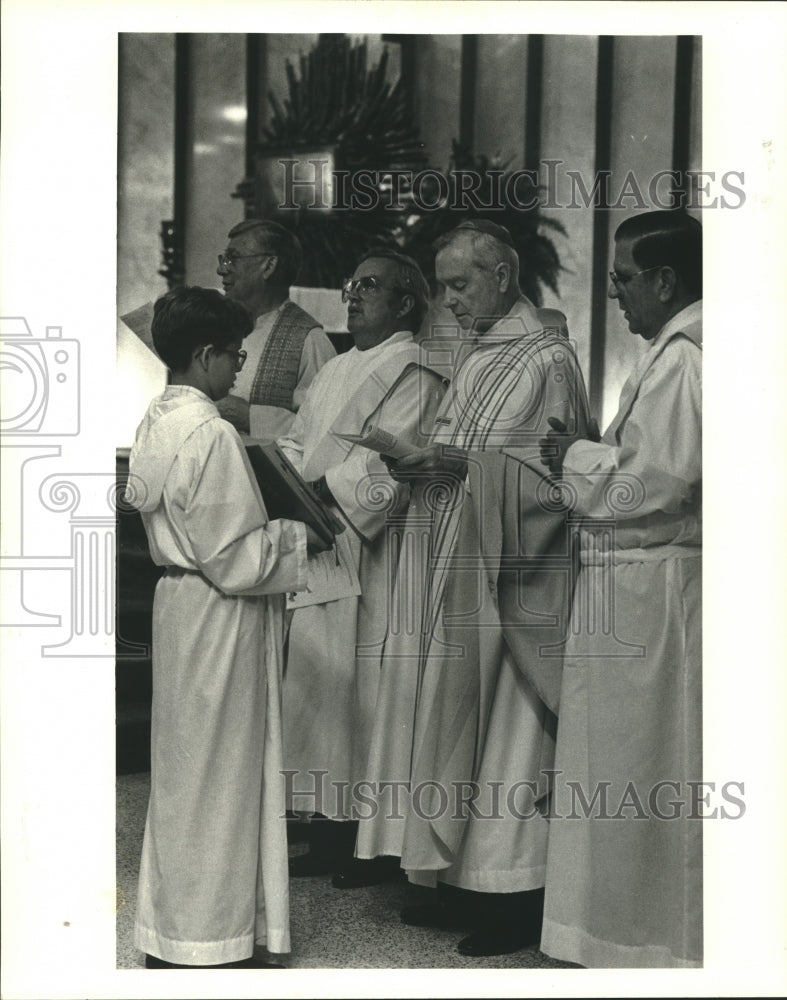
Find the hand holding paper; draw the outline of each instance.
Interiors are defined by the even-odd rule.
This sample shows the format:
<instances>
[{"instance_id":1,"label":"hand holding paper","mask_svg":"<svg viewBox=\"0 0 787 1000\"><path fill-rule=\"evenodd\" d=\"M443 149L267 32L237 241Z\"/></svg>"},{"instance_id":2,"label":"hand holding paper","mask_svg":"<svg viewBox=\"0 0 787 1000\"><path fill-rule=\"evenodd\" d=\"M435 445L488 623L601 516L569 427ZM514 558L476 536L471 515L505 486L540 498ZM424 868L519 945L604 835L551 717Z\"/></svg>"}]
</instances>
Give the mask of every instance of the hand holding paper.
<instances>
[{"instance_id":1,"label":"hand holding paper","mask_svg":"<svg viewBox=\"0 0 787 1000\"><path fill-rule=\"evenodd\" d=\"M339 438L393 458L401 458L413 451L413 444L405 441L400 441L397 436L371 423L367 423L360 435L343 433L337 434Z\"/></svg>"},{"instance_id":2,"label":"hand holding paper","mask_svg":"<svg viewBox=\"0 0 787 1000\"><path fill-rule=\"evenodd\" d=\"M393 479L399 482L406 482L414 480L421 480L428 476L446 475L464 479L467 473L467 454L459 448L441 444L434 444L421 449L412 449L399 457L390 454L382 456Z\"/></svg>"}]
</instances>

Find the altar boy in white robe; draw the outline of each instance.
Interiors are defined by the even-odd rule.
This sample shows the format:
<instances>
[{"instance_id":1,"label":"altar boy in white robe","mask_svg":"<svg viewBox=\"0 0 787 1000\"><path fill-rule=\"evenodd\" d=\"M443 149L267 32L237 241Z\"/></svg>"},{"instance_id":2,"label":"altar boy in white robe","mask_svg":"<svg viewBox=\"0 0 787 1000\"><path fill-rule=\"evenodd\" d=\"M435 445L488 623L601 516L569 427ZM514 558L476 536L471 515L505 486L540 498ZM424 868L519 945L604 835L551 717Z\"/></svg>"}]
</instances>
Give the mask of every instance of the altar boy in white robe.
<instances>
[{"instance_id":1,"label":"altar boy in white robe","mask_svg":"<svg viewBox=\"0 0 787 1000\"><path fill-rule=\"evenodd\" d=\"M355 347L327 362L315 377L288 436L280 442L291 461L348 525L338 539L339 554L359 583L354 593L328 592L294 610L289 635L284 690L284 760L289 782L288 804L294 811L323 816L311 824L311 850L290 862L291 875L333 874L335 887L349 888L378 881L385 875L386 862L353 860L359 804L353 797L353 787L367 777L366 766L380 674L380 659L387 628L392 549L386 528L390 517L406 507L410 489L392 480L379 454L339 437L338 432L359 433L382 404L382 427L413 443L432 420L445 388L437 374L421 370L423 354L414 340L427 309L428 285L414 260L386 248L367 252L342 290Z\"/></svg>"},{"instance_id":2,"label":"altar boy in white robe","mask_svg":"<svg viewBox=\"0 0 787 1000\"><path fill-rule=\"evenodd\" d=\"M281 757L280 688L284 593L305 586L307 547L323 545L304 524L283 519L270 522L237 431L219 415L214 403L228 393L246 356L240 345L254 324L244 308L213 290L179 287L157 301L152 329L155 348L171 371L171 384L151 404L139 428L131 454L127 500L141 511L154 563L167 567L156 588L153 611L153 674L151 788L141 863L134 943L146 954L146 968L220 967L241 968L282 967L253 955L256 945L278 954L290 950L286 838Z\"/></svg>"}]
</instances>

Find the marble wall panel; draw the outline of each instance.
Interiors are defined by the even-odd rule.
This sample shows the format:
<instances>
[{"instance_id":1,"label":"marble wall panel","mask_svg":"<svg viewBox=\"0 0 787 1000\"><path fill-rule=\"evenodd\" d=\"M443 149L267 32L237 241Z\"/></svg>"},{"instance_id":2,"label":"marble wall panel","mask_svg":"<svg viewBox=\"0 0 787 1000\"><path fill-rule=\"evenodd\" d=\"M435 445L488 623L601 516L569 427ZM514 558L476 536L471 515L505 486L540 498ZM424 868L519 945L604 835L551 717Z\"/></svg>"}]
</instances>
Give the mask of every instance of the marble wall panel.
<instances>
[{"instance_id":1,"label":"marble wall panel","mask_svg":"<svg viewBox=\"0 0 787 1000\"><path fill-rule=\"evenodd\" d=\"M232 198L232 193L245 174L246 92L246 34L203 34L191 35L190 73L191 103L191 163L187 178L187 223L185 233L186 283L216 288L220 283L216 274L217 254L225 248L227 231L244 217L241 199Z\"/></svg>"},{"instance_id":2,"label":"marble wall panel","mask_svg":"<svg viewBox=\"0 0 787 1000\"><path fill-rule=\"evenodd\" d=\"M511 163L511 169L523 168L528 35L480 35L478 39L477 82L475 96L475 153L500 158L503 163Z\"/></svg>"},{"instance_id":3,"label":"marble wall panel","mask_svg":"<svg viewBox=\"0 0 787 1000\"><path fill-rule=\"evenodd\" d=\"M172 219L174 186L174 122L175 39L172 34L145 33L119 35L118 92L118 204L117 237L117 307L119 317L155 300L167 290L166 280L157 274L161 262L160 224L163 219ZM133 442L134 432L151 398L166 385L166 369L122 321L118 319L115 428L118 447L129 447Z\"/></svg>"},{"instance_id":4,"label":"marble wall panel","mask_svg":"<svg viewBox=\"0 0 787 1000\"><path fill-rule=\"evenodd\" d=\"M692 76L690 132L689 143L689 170L702 170L702 39L697 37L694 41Z\"/></svg>"},{"instance_id":5,"label":"marble wall panel","mask_svg":"<svg viewBox=\"0 0 787 1000\"><path fill-rule=\"evenodd\" d=\"M416 46L416 64L417 68L414 97L414 109L422 140L425 144L430 166L439 169L448 169L452 140L459 139L461 63L462 38L458 35L419 36Z\"/></svg>"},{"instance_id":6,"label":"marble wall panel","mask_svg":"<svg viewBox=\"0 0 787 1000\"><path fill-rule=\"evenodd\" d=\"M572 197L569 171L579 174L587 187L591 188L595 165L596 82L598 59L598 38L594 36L549 36L544 38L544 63L542 92L541 181L546 187L544 198L546 203L562 207L544 208L544 216L561 223L566 234L545 230L554 243L564 269L558 277L558 296L546 289L543 305L562 310L567 315L570 335L577 346L580 364L587 380L589 376L593 223L592 208L570 208ZM557 161L548 167L545 161Z\"/></svg>"},{"instance_id":7,"label":"marble wall panel","mask_svg":"<svg viewBox=\"0 0 787 1000\"><path fill-rule=\"evenodd\" d=\"M166 282L157 273L161 260L159 231L161 220L172 218L174 186L174 138L175 110L174 103L175 42L173 34L123 34L119 35L118 196L118 313L123 314L166 292Z\"/></svg>"},{"instance_id":8,"label":"marble wall panel","mask_svg":"<svg viewBox=\"0 0 787 1000\"><path fill-rule=\"evenodd\" d=\"M622 207L611 210L608 256L611 266L614 255L614 230L624 219L653 207L648 198L648 186L655 172L672 168L675 75L677 42L675 36L624 36L615 39L614 68L612 103L611 198L622 201ZM647 347L645 341L630 332L616 301L607 300L607 311L602 426L606 426L617 411L620 390L632 368ZM644 204L637 195L620 197L626 176L636 178L637 189L642 189Z\"/></svg>"}]
</instances>

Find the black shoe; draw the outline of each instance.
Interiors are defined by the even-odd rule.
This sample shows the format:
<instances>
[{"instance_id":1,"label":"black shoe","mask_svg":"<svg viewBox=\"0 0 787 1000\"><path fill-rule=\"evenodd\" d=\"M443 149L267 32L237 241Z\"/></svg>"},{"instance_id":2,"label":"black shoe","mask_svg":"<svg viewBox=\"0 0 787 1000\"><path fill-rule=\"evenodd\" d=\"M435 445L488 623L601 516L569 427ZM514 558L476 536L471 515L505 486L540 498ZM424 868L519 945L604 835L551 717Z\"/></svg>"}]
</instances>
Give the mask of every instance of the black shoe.
<instances>
[{"instance_id":1,"label":"black shoe","mask_svg":"<svg viewBox=\"0 0 787 1000\"><path fill-rule=\"evenodd\" d=\"M377 885L398 878L401 870L397 858L380 857L372 859L362 859L354 858L339 871L335 873L332 879L333 887L339 889L351 889Z\"/></svg>"},{"instance_id":2,"label":"black shoe","mask_svg":"<svg viewBox=\"0 0 787 1000\"><path fill-rule=\"evenodd\" d=\"M283 969L286 967L278 963L267 962L260 959L252 957L236 963L231 963L231 967L236 968L259 969Z\"/></svg>"},{"instance_id":3,"label":"black shoe","mask_svg":"<svg viewBox=\"0 0 787 1000\"><path fill-rule=\"evenodd\" d=\"M289 844L309 842L310 834L310 824L302 820L298 814L287 811L286 816L287 839Z\"/></svg>"},{"instance_id":4,"label":"black shoe","mask_svg":"<svg viewBox=\"0 0 787 1000\"><path fill-rule=\"evenodd\" d=\"M462 939L456 948L460 954L472 957L494 956L512 953L539 942L539 935L533 927L521 926L494 926L480 929Z\"/></svg>"},{"instance_id":5,"label":"black shoe","mask_svg":"<svg viewBox=\"0 0 787 1000\"><path fill-rule=\"evenodd\" d=\"M289 859L288 864L289 876L297 877L323 876L333 873L336 869L336 863L334 859L322 856L310 851L303 854L297 855Z\"/></svg>"},{"instance_id":6,"label":"black shoe","mask_svg":"<svg viewBox=\"0 0 787 1000\"><path fill-rule=\"evenodd\" d=\"M448 930L466 930L476 925L476 919L468 913L461 907L450 907L443 903L420 903L405 906L400 913L402 922L410 926L434 928Z\"/></svg>"},{"instance_id":7,"label":"black shoe","mask_svg":"<svg viewBox=\"0 0 787 1000\"><path fill-rule=\"evenodd\" d=\"M145 958L145 969L192 969L196 970L209 969L283 969L284 966L274 963L269 963L252 957L234 962L211 965L190 965L171 963L146 953Z\"/></svg>"},{"instance_id":8,"label":"black shoe","mask_svg":"<svg viewBox=\"0 0 787 1000\"><path fill-rule=\"evenodd\" d=\"M313 820L307 825L309 849L305 854L296 855L289 860L289 873L291 877L318 876L331 874L343 870L353 859L358 823L334 821L323 818Z\"/></svg>"},{"instance_id":9,"label":"black shoe","mask_svg":"<svg viewBox=\"0 0 787 1000\"><path fill-rule=\"evenodd\" d=\"M413 926L430 927L448 930L473 930L482 923L477 894L448 884L441 883L435 888L430 889L408 884L405 899L405 904L400 915L403 923Z\"/></svg>"}]
</instances>

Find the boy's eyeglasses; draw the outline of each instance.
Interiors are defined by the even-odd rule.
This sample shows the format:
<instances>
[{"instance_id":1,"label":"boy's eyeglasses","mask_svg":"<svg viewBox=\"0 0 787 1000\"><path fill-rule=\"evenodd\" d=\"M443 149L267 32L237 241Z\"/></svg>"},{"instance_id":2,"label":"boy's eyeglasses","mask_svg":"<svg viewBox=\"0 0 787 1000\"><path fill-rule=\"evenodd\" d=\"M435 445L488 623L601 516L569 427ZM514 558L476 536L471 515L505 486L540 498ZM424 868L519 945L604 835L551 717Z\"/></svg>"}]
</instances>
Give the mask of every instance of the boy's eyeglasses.
<instances>
[{"instance_id":1,"label":"boy's eyeglasses","mask_svg":"<svg viewBox=\"0 0 787 1000\"><path fill-rule=\"evenodd\" d=\"M236 351L234 350L222 348L214 348L216 353L225 353L234 356L237 369L240 371L243 367L248 355L247 351L241 349Z\"/></svg>"}]
</instances>

